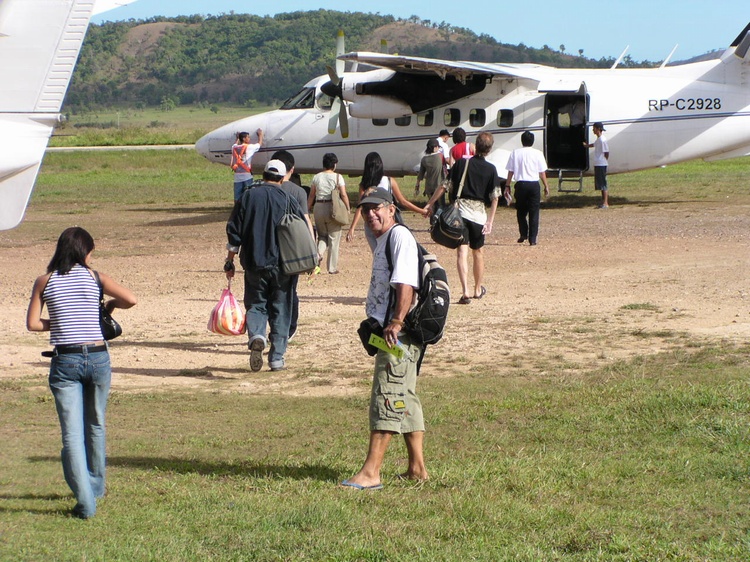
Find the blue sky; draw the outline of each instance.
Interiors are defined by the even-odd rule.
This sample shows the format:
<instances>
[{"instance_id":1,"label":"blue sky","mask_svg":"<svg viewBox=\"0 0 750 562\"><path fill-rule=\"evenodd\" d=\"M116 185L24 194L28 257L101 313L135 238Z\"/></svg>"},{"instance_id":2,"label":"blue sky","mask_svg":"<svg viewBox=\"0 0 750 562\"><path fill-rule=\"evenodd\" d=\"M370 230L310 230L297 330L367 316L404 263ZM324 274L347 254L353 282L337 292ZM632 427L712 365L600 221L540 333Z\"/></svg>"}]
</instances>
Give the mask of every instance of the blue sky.
<instances>
[{"instance_id":1,"label":"blue sky","mask_svg":"<svg viewBox=\"0 0 750 562\"><path fill-rule=\"evenodd\" d=\"M97 16L94 22L195 14L212 15L227 14L231 12L262 15L318 9L371 12L403 18L415 15L434 22L446 22L470 29L478 34L485 33L504 43L517 44L521 42L531 47L549 46L556 49L564 44L567 52L576 54L580 48L590 58L616 57L629 45L628 53L634 60L663 60L675 45L679 44L673 60L687 59L714 49L727 47L750 21L750 0L606 0L582 2L567 2L563 0L496 0L484 3L474 2L463 3L452 0L412 3L401 0L324 0L314 3L308 1L242 2L226 0L138 0L131 4ZM477 6L485 4L479 14Z\"/></svg>"}]
</instances>

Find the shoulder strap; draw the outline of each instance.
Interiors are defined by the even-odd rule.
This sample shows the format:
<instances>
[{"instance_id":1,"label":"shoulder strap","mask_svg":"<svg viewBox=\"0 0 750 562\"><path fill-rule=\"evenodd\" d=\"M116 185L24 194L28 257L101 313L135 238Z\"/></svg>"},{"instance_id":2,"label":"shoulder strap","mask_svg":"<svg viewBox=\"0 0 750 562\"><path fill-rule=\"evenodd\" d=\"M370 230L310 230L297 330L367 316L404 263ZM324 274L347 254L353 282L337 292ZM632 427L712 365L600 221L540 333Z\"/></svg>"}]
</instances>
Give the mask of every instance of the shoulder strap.
<instances>
[{"instance_id":1,"label":"shoulder strap","mask_svg":"<svg viewBox=\"0 0 750 562\"><path fill-rule=\"evenodd\" d=\"M103 286L101 282L100 277L97 271L95 270L91 270L90 268L89 272L90 271L96 281L99 288L100 296L100 301L102 301L104 297L103 290Z\"/></svg>"},{"instance_id":2,"label":"shoulder strap","mask_svg":"<svg viewBox=\"0 0 750 562\"><path fill-rule=\"evenodd\" d=\"M397 222L392 229L388 232L385 250L389 274L389 279L393 272L393 259L391 245L391 238L394 228L401 226L406 229L413 237L413 234L409 228L405 225ZM395 290L391 286L389 293L388 311L386 316L386 320L389 320L395 301ZM418 293L421 288L421 280L422 248L418 241L417 242L415 237L417 248L419 275L420 288L414 291Z\"/></svg>"},{"instance_id":3,"label":"shoulder strap","mask_svg":"<svg viewBox=\"0 0 750 562\"><path fill-rule=\"evenodd\" d=\"M470 159L466 160L465 159L465 164L464 168L457 193L456 196L456 200L458 200L459 199L462 192L470 161Z\"/></svg>"},{"instance_id":4,"label":"shoulder strap","mask_svg":"<svg viewBox=\"0 0 750 562\"><path fill-rule=\"evenodd\" d=\"M286 199L286 214L293 214L296 210L299 214L303 214L299 206L298 202L279 185L269 185L269 187L273 187L278 189Z\"/></svg>"},{"instance_id":5,"label":"shoulder strap","mask_svg":"<svg viewBox=\"0 0 750 562\"><path fill-rule=\"evenodd\" d=\"M401 226L408 229L405 225L401 225L397 222L389 231L387 237L385 251L388 266L389 276L389 286L390 284L390 277L393 272L393 260L391 244L391 236L396 227ZM387 311L385 319L385 325L387 325L392 315L392 311L395 304L395 289L391 286L389 290L389 297Z\"/></svg>"}]
</instances>

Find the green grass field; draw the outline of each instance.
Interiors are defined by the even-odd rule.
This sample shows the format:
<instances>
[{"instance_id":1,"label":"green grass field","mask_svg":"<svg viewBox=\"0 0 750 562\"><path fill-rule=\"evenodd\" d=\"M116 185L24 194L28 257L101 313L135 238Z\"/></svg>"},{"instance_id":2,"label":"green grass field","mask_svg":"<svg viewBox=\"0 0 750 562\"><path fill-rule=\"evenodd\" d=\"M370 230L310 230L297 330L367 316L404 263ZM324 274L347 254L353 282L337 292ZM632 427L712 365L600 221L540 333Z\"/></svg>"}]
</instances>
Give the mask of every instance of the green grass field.
<instances>
[{"instance_id":1,"label":"green grass field","mask_svg":"<svg viewBox=\"0 0 750 562\"><path fill-rule=\"evenodd\" d=\"M386 460L385 490L371 493L342 490L335 485L360 467L367 436L361 421L367 397L329 399L249 396L219 393L112 394L108 416L108 493L94 519L84 522L65 516L72 502L61 476L57 420L50 412L51 398L42 381L2 382L2 429L0 553L1 560L328 560L332 561L599 560L747 560L750 553L750 384L750 346L684 351L621 363L579 379L495 377L493 373L458 373L452 378L421 381L422 400L430 404L426 453L433 478L420 486L396 480L404 445L394 442Z\"/></svg>"},{"instance_id":2,"label":"green grass field","mask_svg":"<svg viewBox=\"0 0 750 562\"><path fill-rule=\"evenodd\" d=\"M49 145L53 147L86 146L154 145L157 144L193 144L202 136L216 128L244 117L271 110L277 107L259 107L253 108L222 106L203 107L199 106L178 106L168 111L155 108L135 109L126 107L109 109L78 114L66 114L66 122L56 129Z\"/></svg>"},{"instance_id":3,"label":"green grass field","mask_svg":"<svg viewBox=\"0 0 750 562\"><path fill-rule=\"evenodd\" d=\"M0 379L0 560L5 561L308 561L658 561L747 561L750 552L750 345L697 347L688 342L680 350L618 363L577 375L561 375L551 359L536 371L547 375L501 376L457 362L451 378L428 377L420 381L420 395L429 408L425 452L432 479L420 485L396 480L404 453L403 443L395 440L386 459L383 492L363 493L338 488L336 484L360 468L367 438L363 418L367 403L366 387L353 398L258 396L222 392L170 391L146 394L113 392L108 411L108 492L95 518L84 522L66 515L74 502L62 476L58 424L45 378ZM192 151L135 152L48 154L31 204L55 207L86 200L88 207L227 202L229 170L208 163ZM646 205L658 201L750 201L746 186L736 180L750 172L750 159L713 164L692 163L612 178L619 200ZM548 204L574 207L597 199L589 193L554 195Z\"/></svg>"}]
</instances>

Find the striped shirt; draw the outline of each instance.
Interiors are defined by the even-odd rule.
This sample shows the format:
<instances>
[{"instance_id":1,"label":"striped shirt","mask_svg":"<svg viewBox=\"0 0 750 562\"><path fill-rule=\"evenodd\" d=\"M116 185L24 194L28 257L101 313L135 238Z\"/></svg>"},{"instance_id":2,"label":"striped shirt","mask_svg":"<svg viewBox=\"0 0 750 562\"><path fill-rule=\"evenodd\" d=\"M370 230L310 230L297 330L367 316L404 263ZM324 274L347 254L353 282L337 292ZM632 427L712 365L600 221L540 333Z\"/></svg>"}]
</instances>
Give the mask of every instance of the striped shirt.
<instances>
[{"instance_id":1,"label":"striped shirt","mask_svg":"<svg viewBox=\"0 0 750 562\"><path fill-rule=\"evenodd\" d=\"M102 340L103 338L99 322L99 311L100 293L98 284L91 274L90 270L76 263L69 273L61 275L56 271L52 273L42 295L43 301L48 307L50 319L50 345L71 345Z\"/></svg>"}]
</instances>

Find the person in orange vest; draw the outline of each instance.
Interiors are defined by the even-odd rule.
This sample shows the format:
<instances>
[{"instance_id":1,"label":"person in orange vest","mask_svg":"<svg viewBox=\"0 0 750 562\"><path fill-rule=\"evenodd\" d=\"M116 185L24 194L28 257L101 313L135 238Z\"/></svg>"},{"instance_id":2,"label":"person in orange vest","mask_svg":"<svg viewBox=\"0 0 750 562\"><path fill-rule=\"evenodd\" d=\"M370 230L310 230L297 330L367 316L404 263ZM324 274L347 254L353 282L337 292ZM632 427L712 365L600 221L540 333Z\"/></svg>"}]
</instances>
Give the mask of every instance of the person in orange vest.
<instances>
[{"instance_id":1,"label":"person in orange vest","mask_svg":"<svg viewBox=\"0 0 750 562\"><path fill-rule=\"evenodd\" d=\"M258 143L250 144L250 134L247 132L240 132L236 143L232 146L231 167L234 172L234 202L238 201L243 190L253 184L252 167L251 162L252 156L262 147L264 135L263 130L259 128L256 133L258 137Z\"/></svg>"}]
</instances>

